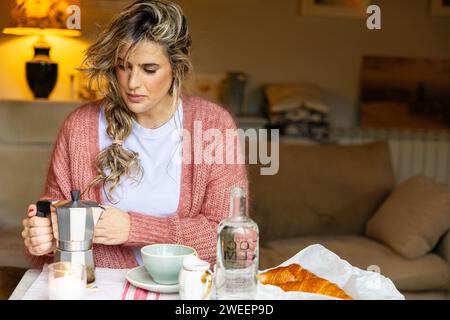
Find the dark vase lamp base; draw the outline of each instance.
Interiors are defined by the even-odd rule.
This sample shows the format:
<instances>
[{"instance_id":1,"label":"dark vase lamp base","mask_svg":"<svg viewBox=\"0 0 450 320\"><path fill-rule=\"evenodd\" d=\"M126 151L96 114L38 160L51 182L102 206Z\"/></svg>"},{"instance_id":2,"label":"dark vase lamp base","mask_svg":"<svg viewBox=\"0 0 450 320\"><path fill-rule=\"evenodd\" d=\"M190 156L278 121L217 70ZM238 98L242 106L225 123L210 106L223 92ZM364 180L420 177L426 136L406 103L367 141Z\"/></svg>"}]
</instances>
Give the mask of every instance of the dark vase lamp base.
<instances>
[{"instance_id":1,"label":"dark vase lamp base","mask_svg":"<svg viewBox=\"0 0 450 320\"><path fill-rule=\"evenodd\" d=\"M50 61L49 52L50 48L39 48L35 47L35 55L32 61L26 62L26 76L28 84L30 88L33 93L35 98L48 98L54 87L56 83L58 71L58 65Z\"/></svg>"}]
</instances>

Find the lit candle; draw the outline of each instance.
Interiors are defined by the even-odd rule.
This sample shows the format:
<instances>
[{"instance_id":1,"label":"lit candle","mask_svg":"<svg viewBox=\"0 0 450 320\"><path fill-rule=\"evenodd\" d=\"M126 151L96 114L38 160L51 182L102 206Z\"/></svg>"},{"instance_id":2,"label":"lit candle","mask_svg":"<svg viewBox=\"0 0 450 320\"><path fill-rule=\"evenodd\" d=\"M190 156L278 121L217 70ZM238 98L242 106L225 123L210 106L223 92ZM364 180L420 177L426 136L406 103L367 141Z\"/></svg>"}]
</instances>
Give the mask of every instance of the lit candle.
<instances>
[{"instance_id":1,"label":"lit candle","mask_svg":"<svg viewBox=\"0 0 450 320\"><path fill-rule=\"evenodd\" d=\"M54 278L49 281L48 294L50 300L80 300L84 298L86 287L86 283L81 279L71 275L61 276L63 277Z\"/></svg>"},{"instance_id":2,"label":"lit candle","mask_svg":"<svg viewBox=\"0 0 450 320\"><path fill-rule=\"evenodd\" d=\"M72 262L56 262L48 266L49 273L48 278L48 295L50 300L80 300L84 297L86 289L86 269L84 265Z\"/></svg>"}]
</instances>

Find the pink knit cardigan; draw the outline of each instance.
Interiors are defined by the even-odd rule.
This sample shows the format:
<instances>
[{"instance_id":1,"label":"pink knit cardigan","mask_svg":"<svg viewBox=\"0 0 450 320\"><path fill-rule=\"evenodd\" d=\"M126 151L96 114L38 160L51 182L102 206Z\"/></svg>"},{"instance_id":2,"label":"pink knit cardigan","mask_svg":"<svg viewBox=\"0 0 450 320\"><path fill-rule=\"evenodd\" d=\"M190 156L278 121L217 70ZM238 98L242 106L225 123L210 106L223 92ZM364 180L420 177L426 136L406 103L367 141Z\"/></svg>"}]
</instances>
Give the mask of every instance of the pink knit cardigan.
<instances>
[{"instance_id":1,"label":"pink knit cardigan","mask_svg":"<svg viewBox=\"0 0 450 320\"><path fill-rule=\"evenodd\" d=\"M175 215L168 217L159 217L137 212L129 212L131 219L131 231L127 242L122 245L104 245L94 244L94 258L96 266L112 268L130 268L138 265L130 247L159 243L178 243L194 247L202 259L215 263L216 255L217 224L229 214L229 196L231 188L235 186L248 187L247 168L242 164L223 164L187 163L183 162L181 194L178 208ZM72 112L65 120L60 130L53 150L44 192L40 199L64 200L70 198L70 191L74 189L86 190L89 183L97 173L95 167L95 159L99 151L98 122L101 100L83 105ZM212 128L219 129L225 138L225 129L236 129L235 122L229 112L217 105L197 97L182 95L183 107L183 127L193 135L194 121L201 121L203 131ZM101 203L100 193L101 189L98 185L82 195L81 200L91 200ZM34 266L39 267L46 263L51 263L53 258L49 255L38 257L26 253ZM183 158L186 150L190 150L192 160L194 157L194 139L183 139ZM211 142L204 143L204 147Z\"/></svg>"}]
</instances>

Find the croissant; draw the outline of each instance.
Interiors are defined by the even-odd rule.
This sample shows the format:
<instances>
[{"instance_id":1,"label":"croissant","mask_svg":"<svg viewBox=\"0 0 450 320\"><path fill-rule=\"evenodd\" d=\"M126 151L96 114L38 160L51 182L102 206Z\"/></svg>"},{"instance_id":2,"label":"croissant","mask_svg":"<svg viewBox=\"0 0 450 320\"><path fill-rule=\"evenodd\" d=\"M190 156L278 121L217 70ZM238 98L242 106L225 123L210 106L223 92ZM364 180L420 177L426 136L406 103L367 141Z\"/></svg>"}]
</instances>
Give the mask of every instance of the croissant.
<instances>
[{"instance_id":1,"label":"croissant","mask_svg":"<svg viewBox=\"0 0 450 320\"><path fill-rule=\"evenodd\" d=\"M352 298L336 285L327 280L320 278L308 270L303 268L297 264L292 264L287 266L275 268L263 273L259 274L258 278L262 284L268 284L278 286L285 291L299 291L320 294L334 297L342 299L351 300Z\"/></svg>"}]
</instances>

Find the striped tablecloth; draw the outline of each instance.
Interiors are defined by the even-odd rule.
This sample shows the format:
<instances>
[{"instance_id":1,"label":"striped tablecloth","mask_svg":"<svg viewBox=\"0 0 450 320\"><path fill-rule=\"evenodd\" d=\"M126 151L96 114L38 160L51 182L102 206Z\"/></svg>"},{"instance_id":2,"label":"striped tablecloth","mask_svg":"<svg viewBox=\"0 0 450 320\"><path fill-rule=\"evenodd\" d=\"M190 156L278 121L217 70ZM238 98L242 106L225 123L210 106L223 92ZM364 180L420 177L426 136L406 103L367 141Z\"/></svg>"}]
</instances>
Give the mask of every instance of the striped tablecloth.
<instances>
[{"instance_id":1,"label":"striped tablecloth","mask_svg":"<svg viewBox=\"0 0 450 320\"><path fill-rule=\"evenodd\" d=\"M86 293L85 300L179 300L179 294L168 294L153 292L138 288L130 284L126 279L126 274L129 269L118 269L96 268L96 279L95 284L92 288L88 288ZM44 266L43 270L26 292L22 298L22 300L48 300L48 271L47 266Z\"/></svg>"}]
</instances>

